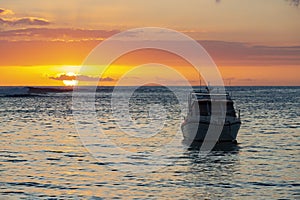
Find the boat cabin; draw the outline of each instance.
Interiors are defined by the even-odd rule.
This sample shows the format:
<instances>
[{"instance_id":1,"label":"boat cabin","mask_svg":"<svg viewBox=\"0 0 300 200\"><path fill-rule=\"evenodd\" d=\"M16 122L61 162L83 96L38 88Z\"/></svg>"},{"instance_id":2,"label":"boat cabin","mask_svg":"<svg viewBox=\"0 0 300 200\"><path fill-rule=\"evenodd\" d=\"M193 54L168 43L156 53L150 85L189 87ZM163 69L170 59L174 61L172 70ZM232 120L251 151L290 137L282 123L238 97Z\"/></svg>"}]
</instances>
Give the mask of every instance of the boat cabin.
<instances>
[{"instance_id":1,"label":"boat cabin","mask_svg":"<svg viewBox=\"0 0 300 200\"><path fill-rule=\"evenodd\" d=\"M215 108L217 113L220 112L220 114L226 110L226 116L229 116L236 117L236 114L232 100L228 94L213 94L197 92L194 92L190 94L188 102L189 114L193 116L209 116L211 115L212 103L213 101L213 105Z\"/></svg>"}]
</instances>

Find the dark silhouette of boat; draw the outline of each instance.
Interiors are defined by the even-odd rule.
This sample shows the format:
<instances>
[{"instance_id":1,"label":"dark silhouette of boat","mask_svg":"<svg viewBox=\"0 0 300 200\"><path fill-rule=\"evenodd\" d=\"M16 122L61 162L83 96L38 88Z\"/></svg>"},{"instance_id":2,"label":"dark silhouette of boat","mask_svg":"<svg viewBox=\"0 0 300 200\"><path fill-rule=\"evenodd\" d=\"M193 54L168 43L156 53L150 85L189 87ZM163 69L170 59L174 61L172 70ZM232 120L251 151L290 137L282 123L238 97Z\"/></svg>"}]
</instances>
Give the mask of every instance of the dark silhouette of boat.
<instances>
[{"instance_id":1,"label":"dark silhouette of boat","mask_svg":"<svg viewBox=\"0 0 300 200\"><path fill-rule=\"evenodd\" d=\"M229 94L224 92L220 93L211 90L207 88L206 91L201 90L197 91L191 92L188 99L188 113L184 121L181 126L182 131L183 135L185 141L198 142L203 142L206 137L209 139L216 140L216 142L232 142L236 143L236 138L241 125L240 113L237 114L234 107L234 103ZM207 134L209 128L222 131L218 135L217 133L218 138L210 137L207 137Z\"/></svg>"}]
</instances>

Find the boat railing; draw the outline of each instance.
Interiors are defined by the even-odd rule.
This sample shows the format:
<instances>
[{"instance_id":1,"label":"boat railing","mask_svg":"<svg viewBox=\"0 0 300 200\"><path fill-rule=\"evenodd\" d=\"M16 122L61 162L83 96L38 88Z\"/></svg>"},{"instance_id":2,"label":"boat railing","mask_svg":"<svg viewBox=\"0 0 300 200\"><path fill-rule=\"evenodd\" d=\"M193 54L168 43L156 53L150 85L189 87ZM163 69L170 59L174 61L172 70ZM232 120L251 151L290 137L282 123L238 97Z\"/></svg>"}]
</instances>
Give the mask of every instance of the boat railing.
<instances>
[{"instance_id":1,"label":"boat railing","mask_svg":"<svg viewBox=\"0 0 300 200\"><path fill-rule=\"evenodd\" d=\"M211 93L195 92L191 92L189 96L190 98L190 100L194 100L209 99L220 99L229 100L231 99L228 93Z\"/></svg>"},{"instance_id":2,"label":"boat railing","mask_svg":"<svg viewBox=\"0 0 300 200\"><path fill-rule=\"evenodd\" d=\"M220 101L231 102L232 100L229 94L230 93L210 93L206 91L203 91L199 90L201 91L196 91L190 92L190 95L188 97L188 110L190 113L192 108L191 108L194 101Z\"/></svg>"}]
</instances>

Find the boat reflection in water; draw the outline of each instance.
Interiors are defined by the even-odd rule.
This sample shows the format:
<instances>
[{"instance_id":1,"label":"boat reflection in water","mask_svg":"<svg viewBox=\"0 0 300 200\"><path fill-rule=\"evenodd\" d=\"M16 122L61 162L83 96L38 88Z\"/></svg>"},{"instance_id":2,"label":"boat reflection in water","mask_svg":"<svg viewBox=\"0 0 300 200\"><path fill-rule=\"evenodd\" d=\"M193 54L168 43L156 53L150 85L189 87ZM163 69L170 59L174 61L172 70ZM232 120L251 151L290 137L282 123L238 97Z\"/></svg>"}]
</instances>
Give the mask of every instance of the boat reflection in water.
<instances>
[{"instance_id":1,"label":"boat reflection in water","mask_svg":"<svg viewBox=\"0 0 300 200\"><path fill-rule=\"evenodd\" d=\"M187 116L181 126L183 134L184 140L190 143L207 141L211 138L213 140L210 142L224 143L222 142L237 143L236 139L239 129L241 125L240 114L237 115L235 110L233 101L228 93L219 93L207 88L206 92L201 90L190 93L188 100L188 112ZM218 130L222 132L215 137L219 138L209 137L206 138L209 129L214 130Z\"/></svg>"},{"instance_id":2,"label":"boat reflection in water","mask_svg":"<svg viewBox=\"0 0 300 200\"><path fill-rule=\"evenodd\" d=\"M240 148L238 143L236 142L219 142L215 144L211 144L213 145L212 152L220 152L234 154L239 152ZM182 144L188 146L187 150L192 151L198 151L200 150L202 145L203 145L203 141L195 141L189 142L191 141L184 140Z\"/></svg>"}]
</instances>

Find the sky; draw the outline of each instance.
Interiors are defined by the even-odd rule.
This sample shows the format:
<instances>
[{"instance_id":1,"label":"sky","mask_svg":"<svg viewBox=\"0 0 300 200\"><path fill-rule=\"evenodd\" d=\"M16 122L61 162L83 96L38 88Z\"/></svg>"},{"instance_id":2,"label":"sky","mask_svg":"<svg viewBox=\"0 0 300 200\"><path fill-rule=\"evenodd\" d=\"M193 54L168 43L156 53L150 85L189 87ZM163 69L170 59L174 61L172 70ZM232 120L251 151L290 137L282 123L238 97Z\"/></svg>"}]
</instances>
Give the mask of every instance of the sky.
<instances>
[{"instance_id":1,"label":"sky","mask_svg":"<svg viewBox=\"0 0 300 200\"><path fill-rule=\"evenodd\" d=\"M171 29L186 34L201 44L210 55L218 67L225 84L238 85L300 85L300 7L295 5L296 1L282 0L188 0L163 0L157 1L135 0L66 0L62 1L54 0L50 1L28 0L1 0L0 8L0 86L61 86L74 84L73 79L80 77L82 82L88 82L100 76L90 71L90 74L81 74L80 66L92 50L107 38L132 28L149 27L159 27ZM106 85L114 85L126 73L130 71L126 78L127 82L122 84L134 85L139 83L139 79L145 81L165 80L169 85L180 85L184 83L172 71L173 69L194 85L199 83L199 77L193 66L183 59L169 53L155 50L145 50L130 53L121 57L113 63L112 67L101 76L101 84ZM134 67L148 63L161 63L169 67L147 65L134 71Z\"/></svg>"}]
</instances>

